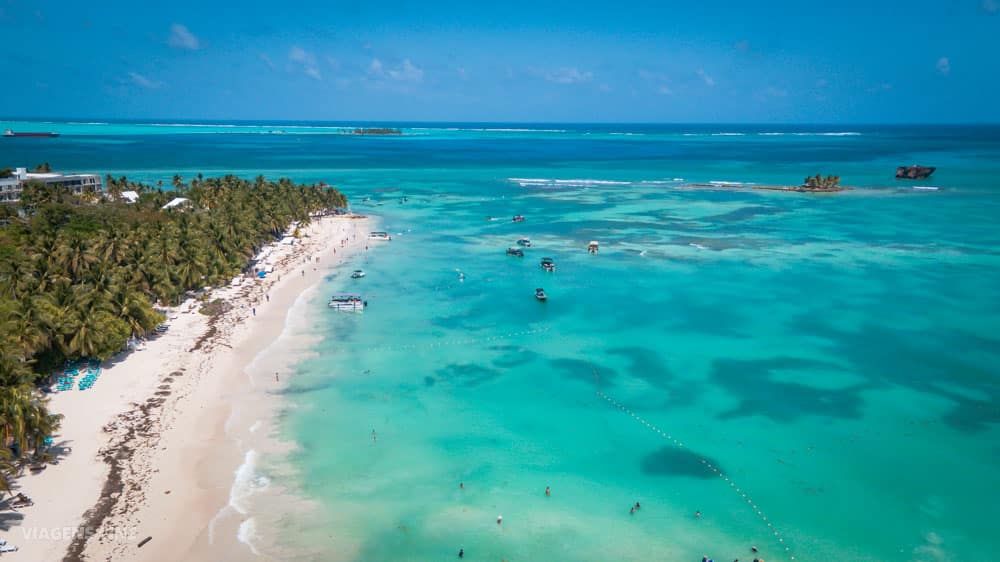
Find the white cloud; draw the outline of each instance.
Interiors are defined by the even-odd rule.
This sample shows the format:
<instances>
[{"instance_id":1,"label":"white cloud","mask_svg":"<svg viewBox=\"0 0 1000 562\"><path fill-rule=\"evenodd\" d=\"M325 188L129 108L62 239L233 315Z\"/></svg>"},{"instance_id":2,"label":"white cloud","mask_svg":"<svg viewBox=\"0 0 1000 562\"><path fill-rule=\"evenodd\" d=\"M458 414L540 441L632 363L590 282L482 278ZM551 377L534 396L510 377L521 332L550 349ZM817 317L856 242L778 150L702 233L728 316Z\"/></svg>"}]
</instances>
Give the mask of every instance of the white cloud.
<instances>
[{"instance_id":1,"label":"white cloud","mask_svg":"<svg viewBox=\"0 0 1000 562\"><path fill-rule=\"evenodd\" d=\"M269 56L265 54L259 54L259 59L267 66L272 70L276 69L275 68L275 64Z\"/></svg>"},{"instance_id":2,"label":"white cloud","mask_svg":"<svg viewBox=\"0 0 1000 562\"><path fill-rule=\"evenodd\" d=\"M134 72L129 72L128 75L132 82L137 85L144 88L149 89L155 89L160 87L161 83L150 79L138 73Z\"/></svg>"},{"instance_id":3,"label":"white cloud","mask_svg":"<svg viewBox=\"0 0 1000 562\"><path fill-rule=\"evenodd\" d=\"M665 86L661 86L656 90L658 94L665 95L672 95L674 92L669 87L664 85Z\"/></svg>"},{"instance_id":4,"label":"white cloud","mask_svg":"<svg viewBox=\"0 0 1000 562\"><path fill-rule=\"evenodd\" d=\"M882 92L891 90L893 86L889 83L883 83L870 88L867 90L872 93L877 92Z\"/></svg>"},{"instance_id":5,"label":"white cloud","mask_svg":"<svg viewBox=\"0 0 1000 562\"><path fill-rule=\"evenodd\" d=\"M198 38L189 31L187 27L181 24L176 23L171 25L171 34L168 40L168 44L172 47L191 50L197 50L200 46L200 42Z\"/></svg>"},{"instance_id":6,"label":"white cloud","mask_svg":"<svg viewBox=\"0 0 1000 562\"><path fill-rule=\"evenodd\" d=\"M543 75L545 79L551 82L562 84L570 84L586 82L593 78L593 74L588 71L582 72L578 69L574 67L563 67L553 71L545 72Z\"/></svg>"},{"instance_id":7,"label":"white cloud","mask_svg":"<svg viewBox=\"0 0 1000 562\"><path fill-rule=\"evenodd\" d=\"M981 5L982 9L987 12L992 14L1000 11L1000 3L997 2L997 0L982 0Z\"/></svg>"},{"instance_id":8,"label":"white cloud","mask_svg":"<svg viewBox=\"0 0 1000 562\"><path fill-rule=\"evenodd\" d=\"M304 63L315 62L315 57L306 51L302 48L298 46L293 46L290 50L288 57L292 61Z\"/></svg>"},{"instance_id":9,"label":"white cloud","mask_svg":"<svg viewBox=\"0 0 1000 562\"><path fill-rule=\"evenodd\" d=\"M461 67L456 70L456 71L460 79L465 80L469 79L468 78L468 73L466 69Z\"/></svg>"},{"instance_id":10,"label":"white cloud","mask_svg":"<svg viewBox=\"0 0 1000 562\"><path fill-rule=\"evenodd\" d=\"M788 90L772 87L768 87L765 91L766 94L771 97L780 98L787 97L788 93Z\"/></svg>"},{"instance_id":11,"label":"white cloud","mask_svg":"<svg viewBox=\"0 0 1000 562\"><path fill-rule=\"evenodd\" d=\"M598 90L605 93L610 92L613 90L611 86L609 84L603 83L598 86Z\"/></svg>"},{"instance_id":12,"label":"white cloud","mask_svg":"<svg viewBox=\"0 0 1000 562\"><path fill-rule=\"evenodd\" d=\"M409 59L404 59L401 63L394 65L387 65L377 58L373 58L368 68L367 73L371 78L378 80L391 80L401 82L421 82L425 72L420 68L412 63Z\"/></svg>"},{"instance_id":13,"label":"white cloud","mask_svg":"<svg viewBox=\"0 0 1000 562\"><path fill-rule=\"evenodd\" d=\"M947 57L940 57L936 64L936 68L939 73L946 76L950 73L951 69L950 62Z\"/></svg>"},{"instance_id":14,"label":"white cloud","mask_svg":"<svg viewBox=\"0 0 1000 562\"><path fill-rule=\"evenodd\" d=\"M422 80L424 74L423 70L413 65L409 59L404 59L402 64L388 70L388 73L390 77L396 80L418 82Z\"/></svg>"},{"instance_id":15,"label":"white cloud","mask_svg":"<svg viewBox=\"0 0 1000 562\"><path fill-rule=\"evenodd\" d=\"M750 45L748 40L744 39L736 42L734 46L737 50L745 52L749 49Z\"/></svg>"},{"instance_id":16,"label":"white cloud","mask_svg":"<svg viewBox=\"0 0 1000 562\"><path fill-rule=\"evenodd\" d=\"M314 54L305 50L298 46L292 46L287 57L294 65L294 67L299 69L306 75L318 80L322 80L322 76L318 68L316 58Z\"/></svg>"},{"instance_id":17,"label":"white cloud","mask_svg":"<svg viewBox=\"0 0 1000 562\"><path fill-rule=\"evenodd\" d=\"M703 81L708 87L714 87L715 83L714 79L710 76L702 69L698 69L697 74Z\"/></svg>"}]
</instances>

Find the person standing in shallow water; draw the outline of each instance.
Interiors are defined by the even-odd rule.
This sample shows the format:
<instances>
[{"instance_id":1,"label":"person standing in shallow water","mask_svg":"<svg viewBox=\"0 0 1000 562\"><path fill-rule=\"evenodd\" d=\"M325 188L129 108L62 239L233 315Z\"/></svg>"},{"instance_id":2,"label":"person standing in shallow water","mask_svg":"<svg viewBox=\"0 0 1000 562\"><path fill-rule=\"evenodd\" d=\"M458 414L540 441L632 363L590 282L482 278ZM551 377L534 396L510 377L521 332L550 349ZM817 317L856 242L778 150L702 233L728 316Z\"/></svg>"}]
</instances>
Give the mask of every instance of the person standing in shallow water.
<instances>
[{"instance_id":1,"label":"person standing in shallow water","mask_svg":"<svg viewBox=\"0 0 1000 562\"><path fill-rule=\"evenodd\" d=\"M547 496L551 496L550 486L546 486L545 491L545 495Z\"/></svg>"}]
</instances>

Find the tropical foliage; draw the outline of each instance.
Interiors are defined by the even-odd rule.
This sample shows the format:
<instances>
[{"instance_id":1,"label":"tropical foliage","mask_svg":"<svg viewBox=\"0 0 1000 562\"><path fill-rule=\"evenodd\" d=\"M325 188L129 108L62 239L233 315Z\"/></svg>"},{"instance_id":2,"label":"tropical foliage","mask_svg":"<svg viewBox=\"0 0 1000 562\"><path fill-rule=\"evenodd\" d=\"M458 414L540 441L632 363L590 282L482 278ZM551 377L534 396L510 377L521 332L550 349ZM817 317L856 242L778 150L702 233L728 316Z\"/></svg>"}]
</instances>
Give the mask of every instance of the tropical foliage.
<instances>
[{"instance_id":1,"label":"tropical foliage","mask_svg":"<svg viewBox=\"0 0 1000 562\"><path fill-rule=\"evenodd\" d=\"M346 204L343 194L324 185L297 185L285 178L273 183L260 176L251 182L231 176L203 180L200 175L187 184L178 176L173 177L171 192L135 184L123 177L113 182L115 192L128 188L142 193L136 205L100 196L93 204L60 188L32 182L25 185L19 217L8 212L0 227L0 438L20 456L33 451L52 431L59 419L50 416L35 387L67 360L82 357L105 359L122 349L130 337L142 336L164 321L154 304L177 304L187 292L223 283L248 266L249 259L262 245L280 236L292 221L308 222L311 213ZM192 202L182 208L163 210L164 203L181 196Z\"/></svg>"},{"instance_id":2,"label":"tropical foliage","mask_svg":"<svg viewBox=\"0 0 1000 562\"><path fill-rule=\"evenodd\" d=\"M824 177L818 173L816 176L811 176L804 179L803 186L816 189L833 189L839 187L840 183L840 177L831 175Z\"/></svg>"}]
</instances>

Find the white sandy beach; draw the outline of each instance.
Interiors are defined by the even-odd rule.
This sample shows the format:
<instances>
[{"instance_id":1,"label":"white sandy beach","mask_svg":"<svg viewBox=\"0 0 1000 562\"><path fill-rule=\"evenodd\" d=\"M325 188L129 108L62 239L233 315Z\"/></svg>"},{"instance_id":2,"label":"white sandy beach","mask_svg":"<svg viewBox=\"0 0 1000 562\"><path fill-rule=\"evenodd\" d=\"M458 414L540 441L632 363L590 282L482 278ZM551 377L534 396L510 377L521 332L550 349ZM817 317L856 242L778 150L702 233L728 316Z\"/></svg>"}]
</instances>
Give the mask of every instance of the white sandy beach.
<instances>
[{"instance_id":1,"label":"white sandy beach","mask_svg":"<svg viewBox=\"0 0 1000 562\"><path fill-rule=\"evenodd\" d=\"M227 432L227 422L235 418L234 404L267 409L266 392L280 388L282 381L256 378L258 388L246 371L256 357L282 334L291 308L301 294L353 254L364 251L370 220L363 218L329 217L313 221L295 246L274 245L275 270L263 280L247 280L241 285L214 290L210 299L222 298L233 308L213 320L199 312L193 299L169 312L169 332L149 341L143 349L107 363L97 383L90 390L57 392L51 399L51 410L66 417L54 443L65 450L58 463L37 474L26 473L15 481L15 489L33 498L35 505L16 512L3 512L4 539L20 548L18 559L27 561L76 560L199 560L240 559L251 556L248 546L235 540L244 515L228 506L236 469L244 463L246 454ZM277 358L265 367L280 372Z\"/></svg>"}]
</instances>

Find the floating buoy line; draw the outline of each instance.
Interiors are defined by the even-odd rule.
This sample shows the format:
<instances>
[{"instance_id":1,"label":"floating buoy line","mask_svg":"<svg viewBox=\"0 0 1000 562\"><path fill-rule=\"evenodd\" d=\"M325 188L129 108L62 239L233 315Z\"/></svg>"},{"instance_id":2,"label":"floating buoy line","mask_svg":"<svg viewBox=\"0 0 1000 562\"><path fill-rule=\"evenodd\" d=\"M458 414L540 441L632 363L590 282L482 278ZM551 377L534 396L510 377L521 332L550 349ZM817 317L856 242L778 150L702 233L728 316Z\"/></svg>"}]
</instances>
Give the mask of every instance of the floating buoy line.
<instances>
[{"instance_id":1,"label":"floating buoy line","mask_svg":"<svg viewBox=\"0 0 1000 562\"><path fill-rule=\"evenodd\" d=\"M791 560L796 559L780 532L775 526L765 515L759 507L746 492L717 467L704 458L698 457L700 462L728 484L730 489L744 500L754 512L766 525ZM679 439L647 421L607 394L598 389L597 395L622 412L631 416L634 420L673 444L679 448L684 448L684 444Z\"/></svg>"}]
</instances>

